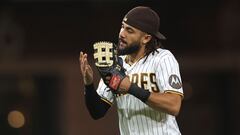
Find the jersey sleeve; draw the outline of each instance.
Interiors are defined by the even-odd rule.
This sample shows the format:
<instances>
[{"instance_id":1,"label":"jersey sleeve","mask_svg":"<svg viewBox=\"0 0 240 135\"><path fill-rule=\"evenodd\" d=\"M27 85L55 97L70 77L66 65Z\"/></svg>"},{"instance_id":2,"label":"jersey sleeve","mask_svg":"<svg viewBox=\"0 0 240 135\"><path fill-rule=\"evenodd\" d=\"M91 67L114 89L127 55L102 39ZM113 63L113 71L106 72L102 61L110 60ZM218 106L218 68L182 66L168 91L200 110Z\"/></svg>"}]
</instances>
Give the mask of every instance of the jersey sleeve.
<instances>
[{"instance_id":1,"label":"jersey sleeve","mask_svg":"<svg viewBox=\"0 0 240 135\"><path fill-rule=\"evenodd\" d=\"M97 91L98 95L100 95L101 99L107 103L111 105L112 105L114 100L113 97L114 96L110 89L106 86L102 79L101 79L99 83L98 87L96 91Z\"/></svg>"},{"instance_id":2,"label":"jersey sleeve","mask_svg":"<svg viewBox=\"0 0 240 135\"><path fill-rule=\"evenodd\" d=\"M158 60L156 64L156 77L157 83L161 92L166 93L170 92L171 93L175 93L181 95L183 98L183 93L182 82L180 74L178 62L170 51L166 50L166 52L158 57Z\"/></svg>"}]
</instances>

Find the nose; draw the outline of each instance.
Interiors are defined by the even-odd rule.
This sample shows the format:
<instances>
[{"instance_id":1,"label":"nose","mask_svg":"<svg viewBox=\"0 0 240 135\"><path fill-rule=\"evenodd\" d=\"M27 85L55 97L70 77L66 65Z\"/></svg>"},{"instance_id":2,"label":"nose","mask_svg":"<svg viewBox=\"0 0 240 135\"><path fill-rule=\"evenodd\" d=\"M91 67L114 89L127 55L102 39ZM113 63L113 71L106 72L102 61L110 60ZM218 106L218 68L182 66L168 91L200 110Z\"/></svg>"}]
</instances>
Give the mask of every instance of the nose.
<instances>
[{"instance_id":1,"label":"nose","mask_svg":"<svg viewBox=\"0 0 240 135\"><path fill-rule=\"evenodd\" d=\"M124 28L121 28L119 34L120 39L121 38L125 38L126 34L125 36L125 32Z\"/></svg>"}]
</instances>

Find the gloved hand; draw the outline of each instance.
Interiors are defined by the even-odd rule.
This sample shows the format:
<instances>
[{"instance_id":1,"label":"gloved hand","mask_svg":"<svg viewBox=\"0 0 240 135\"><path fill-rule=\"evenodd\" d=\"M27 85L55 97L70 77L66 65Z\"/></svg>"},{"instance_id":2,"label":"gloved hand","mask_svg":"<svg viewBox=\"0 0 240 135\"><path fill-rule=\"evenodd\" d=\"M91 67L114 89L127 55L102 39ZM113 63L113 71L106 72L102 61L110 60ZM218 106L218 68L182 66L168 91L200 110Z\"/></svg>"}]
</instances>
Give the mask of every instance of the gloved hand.
<instances>
[{"instance_id":1,"label":"gloved hand","mask_svg":"<svg viewBox=\"0 0 240 135\"><path fill-rule=\"evenodd\" d=\"M117 56L116 46L113 43L105 41L102 41L94 43L93 47L94 49L94 58L95 64L105 84L115 93L119 93L119 85L120 85L122 80L126 77L125 70L123 67L123 61L121 57Z\"/></svg>"}]
</instances>

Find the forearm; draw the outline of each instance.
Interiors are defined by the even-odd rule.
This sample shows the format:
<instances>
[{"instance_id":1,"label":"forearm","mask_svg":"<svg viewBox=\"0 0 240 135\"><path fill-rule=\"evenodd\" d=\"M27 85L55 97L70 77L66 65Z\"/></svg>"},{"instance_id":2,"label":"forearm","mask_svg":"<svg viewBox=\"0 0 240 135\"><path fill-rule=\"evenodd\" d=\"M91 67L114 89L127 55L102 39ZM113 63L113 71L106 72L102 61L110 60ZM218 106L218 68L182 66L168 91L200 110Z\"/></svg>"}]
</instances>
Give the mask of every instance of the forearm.
<instances>
[{"instance_id":1,"label":"forearm","mask_svg":"<svg viewBox=\"0 0 240 135\"><path fill-rule=\"evenodd\" d=\"M169 114L176 116L177 116L180 110L181 104L181 96L176 94L168 93L151 93L151 94L146 102L146 104L147 104L151 107L157 110L162 111Z\"/></svg>"},{"instance_id":2,"label":"forearm","mask_svg":"<svg viewBox=\"0 0 240 135\"><path fill-rule=\"evenodd\" d=\"M109 108L110 108L110 105L105 102L102 100L101 99L101 98L97 93L95 89L93 84L89 84L91 85L85 85L85 102L88 110L93 119L98 119L104 116Z\"/></svg>"},{"instance_id":3,"label":"forearm","mask_svg":"<svg viewBox=\"0 0 240 135\"><path fill-rule=\"evenodd\" d=\"M129 88L128 93L131 94L136 97L156 110L164 112L175 116L178 115L180 109L181 103L181 96L176 94L166 93L151 93L148 91L144 89L139 87L135 84L131 83L130 87Z\"/></svg>"}]
</instances>

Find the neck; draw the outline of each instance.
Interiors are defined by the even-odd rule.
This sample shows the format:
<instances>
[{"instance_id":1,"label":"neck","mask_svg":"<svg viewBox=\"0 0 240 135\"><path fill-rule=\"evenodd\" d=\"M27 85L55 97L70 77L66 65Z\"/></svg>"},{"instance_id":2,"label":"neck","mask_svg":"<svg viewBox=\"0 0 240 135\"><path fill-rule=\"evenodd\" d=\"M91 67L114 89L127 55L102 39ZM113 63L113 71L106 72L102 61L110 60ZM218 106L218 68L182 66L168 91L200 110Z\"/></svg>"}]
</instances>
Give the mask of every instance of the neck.
<instances>
[{"instance_id":1,"label":"neck","mask_svg":"<svg viewBox=\"0 0 240 135\"><path fill-rule=\"evenodd\" d=\"M132 64L136 62L145 56L145 48L143 47L141 48L140 48L138 52L131 54L128 55L128 58L129 64Z\"/></svg>"}]
</instances>

